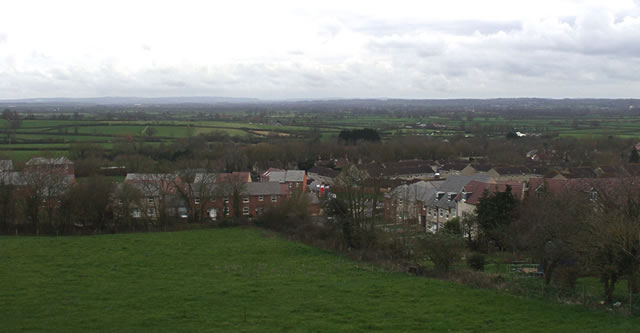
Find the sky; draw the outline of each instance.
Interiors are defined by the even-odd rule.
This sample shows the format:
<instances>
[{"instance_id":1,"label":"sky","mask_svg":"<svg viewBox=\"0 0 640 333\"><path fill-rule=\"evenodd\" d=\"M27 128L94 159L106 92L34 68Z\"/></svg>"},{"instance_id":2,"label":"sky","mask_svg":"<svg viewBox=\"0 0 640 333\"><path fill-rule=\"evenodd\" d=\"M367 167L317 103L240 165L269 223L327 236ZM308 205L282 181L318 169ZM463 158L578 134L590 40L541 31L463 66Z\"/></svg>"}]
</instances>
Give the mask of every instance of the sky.
<instances>
[{"instance_id":1,"label":"sky","mask_svg":"<svg viewBox=\"0 0 640 333\"><path fill-rule=\"evenodd\" d=\"M0 0L0 99L59 97L146 96L220 96L271 99L326 98L481 98L508 97L585 98L594 97L619 98L640 98L640 0L572 1L567 0L507 1L402 1L276 1L157 1L63 1Z\"/></svg>"}]
</instances>

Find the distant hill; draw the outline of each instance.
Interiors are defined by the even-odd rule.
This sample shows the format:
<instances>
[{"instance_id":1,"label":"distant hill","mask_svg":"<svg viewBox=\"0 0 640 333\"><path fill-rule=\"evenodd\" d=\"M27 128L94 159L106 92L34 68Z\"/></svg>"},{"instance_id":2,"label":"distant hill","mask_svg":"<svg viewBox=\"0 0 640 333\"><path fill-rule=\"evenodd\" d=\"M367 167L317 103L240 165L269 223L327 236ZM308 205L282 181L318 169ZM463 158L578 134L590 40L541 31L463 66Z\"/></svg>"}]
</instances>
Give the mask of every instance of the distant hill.
<instances>
[{"instance_id":1,"label":"distant hill","mask_svg":"<svg viewBox=\"0 0 640 333\"><path fill-rule=\"evenodd\" d=\"M241 103L257 103L261 100L250 98L220 97L202 96L193 96L191 97L153 97L149 98L143 97L105 97L83 98L40 98L20 99L0 100L0 104L24 104L57 105L160 105L183 104L218 104Z\"/></svg>"},{"instance_id":2,"label":"distant hill","mask_svg":"<svg viewBox=\"0 0 640 333\"><path fill-rule=\"evenodd\" d=\"M263 100L255 98L222 97L210 96L193 96L191 97L106 97L84 98L40 98L0 100L0 109L5 108L27 109L31 111L54 111L80 109L87 110L92 109L116 108L122 106L134 106L147 109L158 107L169 109L180 109L210 107L221 107L229 110L236 109L259 111L280 110L303 111L347 111L384 112L388 111L417 112L431 111L448 112L464 111L473 112L546 112L552 113L567 112L631 111L636 112L640 109L640 99L574 98L557 99L539 98L504 98L482 99L374 99L307 99Z\"/></svg>"}]
</instances>

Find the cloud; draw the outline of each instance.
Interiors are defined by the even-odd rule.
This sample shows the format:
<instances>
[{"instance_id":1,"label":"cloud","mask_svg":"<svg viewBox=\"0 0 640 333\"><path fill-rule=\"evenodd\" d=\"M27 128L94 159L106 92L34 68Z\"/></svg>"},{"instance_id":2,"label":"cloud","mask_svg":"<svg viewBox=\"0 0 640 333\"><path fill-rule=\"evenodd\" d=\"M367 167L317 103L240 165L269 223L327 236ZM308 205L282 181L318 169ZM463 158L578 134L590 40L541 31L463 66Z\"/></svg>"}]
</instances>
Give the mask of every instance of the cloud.
<instances>
[{"instance_id":1,"label":"cloud","mask_svg":"<svg viewBox=\"0 0 640 333\"><path fill-rule=\"evenodd\" d=\"M523 10L511 2L490 1L491 6L474 2L443 4L441 8L420 8L420 2L392 6L320 5L312 9L289 8L278 4L247 13L243 6L213 11L198 8L157 6L158 15L141 21L135 7L115 25L105 25L100 17L83 17L83 30L78 30L76 25L65 25L64 13L58 13L60 25L50 24L48 16L38 17L48 29L33 27L0 13L0 23L4 21L0 41L0 98L123 95L155 96L178 95L223 95L267 98L342 97L393 97L420 98L526 96L555 97L637 96L636 86L640 75L640 7L627 1L615 1L604 7L600 2L557 1L526 4ZM103 11L117 12L118 7L107 7ZM167 25L169 17L175 19L175 24Z\"/></svg>"}]
</instances>

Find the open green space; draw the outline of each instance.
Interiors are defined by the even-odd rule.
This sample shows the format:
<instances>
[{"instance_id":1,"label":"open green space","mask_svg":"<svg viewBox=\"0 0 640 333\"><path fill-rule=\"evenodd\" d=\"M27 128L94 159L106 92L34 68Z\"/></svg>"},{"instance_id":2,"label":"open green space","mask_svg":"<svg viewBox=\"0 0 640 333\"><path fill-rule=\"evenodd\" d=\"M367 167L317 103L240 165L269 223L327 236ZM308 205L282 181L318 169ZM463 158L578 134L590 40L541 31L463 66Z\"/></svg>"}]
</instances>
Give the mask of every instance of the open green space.
<instances>
[{"instance_id":1,"label":"open green space","mask_svg":"<svg viewBox=\"0 0 640 333\"><path fill-rule=\"evenodd\" d=\"M640 320L616 314L589 310L581 307L556 304L518 297L494 291L474 289L448 282L411 276L387 271L304 245L265 235L257 229L231 228L179 232L127 234L71 237L0 237L1 272L0 277L0 320L3 332L22 331L242 331L272 332L277 331L366 331L545 332L556 331L579 332L630 332L640 327Z\"/></svg>"}]
</instances>

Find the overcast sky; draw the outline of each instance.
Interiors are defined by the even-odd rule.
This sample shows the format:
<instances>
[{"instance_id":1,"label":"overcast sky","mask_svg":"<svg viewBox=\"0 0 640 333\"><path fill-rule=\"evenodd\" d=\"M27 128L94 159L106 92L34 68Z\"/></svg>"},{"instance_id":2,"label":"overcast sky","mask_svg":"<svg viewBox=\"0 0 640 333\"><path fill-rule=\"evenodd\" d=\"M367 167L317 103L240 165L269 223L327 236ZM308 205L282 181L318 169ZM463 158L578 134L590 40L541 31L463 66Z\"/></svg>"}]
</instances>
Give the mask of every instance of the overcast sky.
<instances>
[{"instance_id":1,"label":"overcast sky","mask_svg":"<svg viewBox=\"0 0 640 333\"><path fill-rule=\"evenodd\" d=\"M376 98L605 97L640 97L640 0L572 1L346 1L131 1L51 1L7 0L0 7L0 98L131 96L226 96L267 98L329 98L333 97Z\"/></svg>"}]
</instances>

